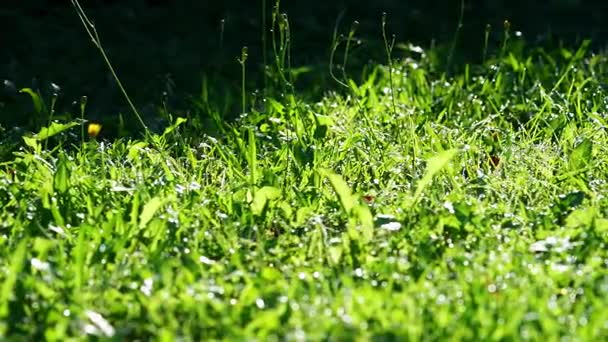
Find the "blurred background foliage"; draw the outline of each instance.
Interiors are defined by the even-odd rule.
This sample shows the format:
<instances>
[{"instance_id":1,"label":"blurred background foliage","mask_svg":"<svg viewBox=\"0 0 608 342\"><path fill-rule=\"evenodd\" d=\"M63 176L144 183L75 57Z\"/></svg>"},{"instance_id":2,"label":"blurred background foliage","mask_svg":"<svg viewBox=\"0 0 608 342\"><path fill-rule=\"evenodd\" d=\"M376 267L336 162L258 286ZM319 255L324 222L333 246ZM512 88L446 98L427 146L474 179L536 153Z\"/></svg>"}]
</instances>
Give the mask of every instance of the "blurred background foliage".
<instances>
[{"instance_id":1,"label":"blurred background foliage","mask_svg":"<svg viewBox=\"0 0 608 342\"><path fill-rule=\"evenodd\" d=\"M504 34L503 21L510 20L512 31L528 44L547 46L565 45L576 46L583 38L592 38L596 49L602 48L606 41L608 1L562 0L467 0L463 3L459 0L324 0L283 1L279 12L287 14L290 25L292 67L306 66L303 79L299 84L312 98L333 87L327 71L333 32L338 23L338 33L347 34L353 22L358 20L356 39L360 42L353 52L352 63L360 66L371 61L382 63L386 60L381 31L382 14L387 12L387 32L399 42L411 42L424 48L433 46L447 50L454 40L462 12L462 24L456 46L455 64L477 63L481 60L486 28L491 27L489 45L497 49ZM187 1L183 0L82 0L81 4L95 22L104 46L124 84L152 127L159 117L159 108L166 107L173 111L189 111L192 99L201 93L203 80L207 78L210 97L227 116L238 114L240 71L237 59L243 46L249 48L248 73L248 92L254 93L262 87L262 0ZM68 0L5 0L0 3L0 79L4 80L0 94L0 124L3 130L21 128L32 129L31 100L16 90L27 86L40 92L46 100L57 90L52 83L61 88L57 102L58 119L64 113L78 114L80 96L88 96L87 117L107 122L110 127L129 115L126 104L97 52L91 43ZM266 0L267 31L275 1Z\"/></svg>"}]
</instances>

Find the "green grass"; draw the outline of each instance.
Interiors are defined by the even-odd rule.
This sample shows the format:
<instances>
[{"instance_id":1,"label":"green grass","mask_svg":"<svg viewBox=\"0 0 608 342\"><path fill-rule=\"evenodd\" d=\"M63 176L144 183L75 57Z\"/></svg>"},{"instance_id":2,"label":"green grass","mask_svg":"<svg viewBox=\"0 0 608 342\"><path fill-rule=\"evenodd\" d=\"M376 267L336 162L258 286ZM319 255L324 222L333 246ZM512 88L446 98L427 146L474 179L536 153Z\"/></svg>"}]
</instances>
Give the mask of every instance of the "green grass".
<instances>
[{"instance_id":1,"label":"green grass","mask_svg":"<svg viewBox=\"0 0 608 342\"><path fill-rule=\"evenodd\" d=\"M252 105L244 101L248 113L232 124L217 123L218 135L205 135L197 120L179 121L165 133L140 140L84 141L79 127L53 126L29 136L0 171L0 338L61 340L72 338L188 340L352 340L529 340L548 339L599 340L608 336L608 251L607 152L606 109L608 94L604 87L608 56L585 51L545 50L523 47L521 42L506 47L482 65L460 66L461 73L439 73L432 63L438 52L412 48L407 59L389 59L392 70L382 65L369 65L360 76L339 79L348 88L330 93L315 104L293 90ZM209 105L202 95L198 107Z\"/></svg>"}]
</instances>

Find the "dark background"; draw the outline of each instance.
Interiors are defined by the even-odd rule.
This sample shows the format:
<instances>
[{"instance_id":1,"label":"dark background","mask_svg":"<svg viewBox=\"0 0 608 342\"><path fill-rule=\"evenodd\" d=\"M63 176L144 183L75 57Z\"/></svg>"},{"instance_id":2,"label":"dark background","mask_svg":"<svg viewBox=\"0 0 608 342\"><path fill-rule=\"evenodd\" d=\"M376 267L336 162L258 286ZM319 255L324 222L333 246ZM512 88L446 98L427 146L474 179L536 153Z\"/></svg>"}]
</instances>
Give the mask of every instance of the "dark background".
<instances>
[{"instance_id":1,"label":"dark background","mask_svg":"<svg viewBox=\"0 0 608 342\"><path fill-rule=\"evenodd\" d=\"M90 1L82 0L81 4L95 22L105 48L130 94L147 117L153 117L165 92L174 108L186 108L189 95L200 93L203 74L210 78L215 96L220 97L238 89L240 82L240 69L236 60L243 46L249 47L248 76L248 91L261 87L261 69L262 0L188 1L182 0ZM2 127L32 124L27 96L16 94L15 89L32 87L48 97L52 91L49 83L54 82L62 88L58 103L59 112L77 112L72 103L83 95L89 97L87 117L115 122L117 112L129 114L124 101L98 53L93 47L69 1L36 0L18 1L0 1L0 80L6 79L0 97L0 123ZM337 19L342 16L338 32L346 34L354 20L360 22L356 36L362 43L354 57L355 62L384 61L381 30L382 14L387 13L388 32L401 42L412 42L421 46L450 46L454 39L461 11L461 0L344 0L340 1L320 0L292 1L282 0L281 11L289 16L292 38L292 64L296 66L309 65L316 75L302 84L316 94L333 86L327 76L328 56ZM456 47L458 63L477 63L481 60L486 25L491 26L490 49L497 49L503 36L505 19L511 21L511 32L521 32L521 39L535 46L576 46L584 37L593 39L595 49L602 49L607 40L608 1L562 0L467 0L464 4L462 25ZM268 21L275 1L267 0Z\"/></svg>"}]
</instances>

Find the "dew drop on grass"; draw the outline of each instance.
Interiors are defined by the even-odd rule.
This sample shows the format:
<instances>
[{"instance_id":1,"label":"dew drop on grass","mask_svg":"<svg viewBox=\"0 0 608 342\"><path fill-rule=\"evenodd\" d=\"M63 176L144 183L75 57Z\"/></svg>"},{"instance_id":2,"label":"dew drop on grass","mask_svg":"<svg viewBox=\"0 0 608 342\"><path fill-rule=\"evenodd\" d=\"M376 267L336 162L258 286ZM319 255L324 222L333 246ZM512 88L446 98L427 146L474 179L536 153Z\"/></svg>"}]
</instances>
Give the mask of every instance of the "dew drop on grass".
<instances>
[{"instance_id":1,"label":"dew drop on grass","mask_svg":"<svg viewBox=\"0 0 608 342\"><path fill-rule=\"evenodd\" d=\"M31 266L35 269L39 271L46 271L50 270L50 264L47 262L41 261L41 260L36 258L32 258L30 261Z\"/></svg>"},{"instance_id":2,"label":"dew drop on grass","mask_svg":"<svg viewBox=\"0 0 608 342\"><path fill-rule=\"evenodd\" d=\"M542 253L553 251L559 253L564 252L572 248L578 244L570 242L569 238L559 238L551 236L543 240L536 241L530 245L529 249L531 252Z\"/></svg>"},{"instance_id":3,"label":"dew drop on grass","mask_svg":"<svg viewBox=\"0 0 608 342\"><path fill-rule=\"evenodd\" d=\"M199 259L200 262L207 265L212 265L216 262L214 260L207 258L209 257L204 256L200 256Z\"/></svg>"},{"instance_id":4,"label":"dew drop on grass","mask_svg":"<svg viewBox=\"0 0 608 342\"><path fill-rule=\"evenodd\" d=\"M92 324L87 324L84 329L87 334L91 334L96 335L101 334L107 337L113 337L115 333L115 330L111 324L100 314L94 311L88 310L84 312L86 317L90 320Z\"/></svg>"},{"instance_id":5,"label":"dew drop on grass","mask_svg":"<svg viewBox=\"0 0 608 342\"><path fill-rule=\"evenodd\" d=\"M146 296L150 296L152 292L153 286L153 280L152 278L149 278L145 279L141 287L140 286L140 291L146 295Z\"/></svg>"},{"instance_id":6,"label":"dew drop on grass","mask_svg":"<svg viewBox=\"0 0 608 342\"><path fill-rule=\"evenodd\" d=\"M401 223L397 221L395 217L393 215L387 214L378 214L376 217L376 223L380 225L380 228L389 231L397 231L401 229Z\"/></svg>"},{"instance_id":7,"label":"dew drop on grass","mask_svg":"<svg viewBox=\"0 0 608 342\"><path fill-rule=\"evenodd\" d=\"M342 241L342 239L338 237L334 237L329 239L329 244L332 245L336 245L341 243Z\"/></svg>"},{"instance_id":8,"label":"dew drop on grass","mask_svg":"<svg viewBox=\"0 0 608 342\"><path fill-rule=\"evenodd\" d=\"M66 234L65 231L61 227L53 225L49 225L49 230L52 231L61 236L64 236L65 238Z\"/></svg>"},{"instance_id":9,"label":"dew drop on grass","mask_svg":"<svg viewBox=\"0 0 608 342\"><path fill-rule=\"evenodd\" d=\"M449 302L448 297L443 294L439 294L436 299L436 303L437 305L441 305L445 304Z\"/></svg>"},{"instance_id":10,"label":"dew drop on grass","mask_svg":"<svg viewBox=\"0 0 608 342\"><path fill-rule=\"evenodd\" d=\"M391 222L381 225L381 228L390 231L397 231L401 229L401 223L394 221L395 222Z\"/></svg>"},{"instance_id":11,"label":"dew drop on grass","mask_svg":"<svg viewBox=\"0 0 608 342\"><path fill-rule=\"evenodd\" d=\"M449 213L454 214L455 212L452 202L448 201L446 201L443 205L443 206Z\"/></svg>"}]
</instances>

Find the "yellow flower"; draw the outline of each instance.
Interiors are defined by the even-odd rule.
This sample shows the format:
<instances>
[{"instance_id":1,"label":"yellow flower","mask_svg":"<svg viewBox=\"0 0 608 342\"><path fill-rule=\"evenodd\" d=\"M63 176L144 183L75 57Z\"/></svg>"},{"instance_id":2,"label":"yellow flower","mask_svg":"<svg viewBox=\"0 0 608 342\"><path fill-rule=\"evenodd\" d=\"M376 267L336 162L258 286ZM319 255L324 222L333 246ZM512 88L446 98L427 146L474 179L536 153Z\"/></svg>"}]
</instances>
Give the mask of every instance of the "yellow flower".
<instances>
[{"instance_id":1,"label":"yellow flower","mask_svg":"<svg viewBox=\"0 0 608 342\"><path fill-rule=\"evenodd\" d=\"M98 123L89 123L87 131L88 135L93 138L97 136L100 132L102 127L102 125Z\"/></svg>"}]
</instances>

